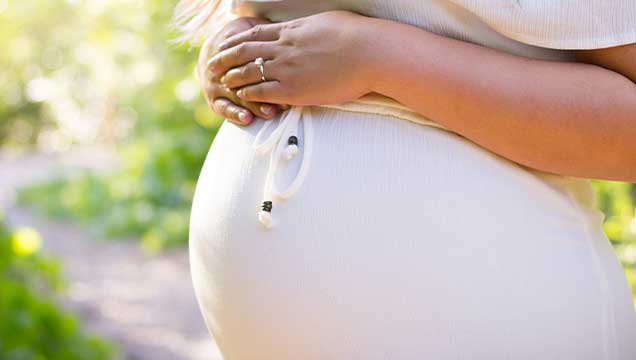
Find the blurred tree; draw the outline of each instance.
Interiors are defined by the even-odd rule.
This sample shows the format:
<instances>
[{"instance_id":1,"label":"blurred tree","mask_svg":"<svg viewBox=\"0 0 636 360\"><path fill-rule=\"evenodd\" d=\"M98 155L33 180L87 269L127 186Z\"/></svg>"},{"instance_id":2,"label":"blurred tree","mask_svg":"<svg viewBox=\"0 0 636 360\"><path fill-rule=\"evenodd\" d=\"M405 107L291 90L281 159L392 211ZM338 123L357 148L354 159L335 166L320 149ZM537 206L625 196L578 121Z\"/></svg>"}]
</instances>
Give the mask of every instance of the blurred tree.
<instances>
[{"instance_id":1,"label":"blurred tree","mask_svg":"<svg viewBox=\"0 0 636 360\"><path fill-rule=\"evenodd\" d=\"M76 0L53 0L45 2L31 0L10 2L0 0L0 44L5 49L0 56L3 71L0 78L0 144L9 145L38 143L42 148L49 150L61 150L74 143L89 144L125 138L133 129L142 130L159 125L193 130L196 125L191 122L193 109L203 106L193 74L194 58L187 48L170 48L167 41L175 37L169 26L173 2L120 0L115 2ZM200 111L199 121L211 126L211 117Z\"/></svg>"},{"instance_id":2,"label":"blurred tree","mask_svg":"<svg viewBox=\"0 0 636 360\"><path fill-rule=\"evenodd\" d=\"M32 144L45 151L61 151L74 144L117 143L124 162L122 171L105 179L85 174L65 184L57 183L59 192L46 193L55 200L47 201L51 213L73 215L110 236L140 236L149 249L158 249L165 245L184 243L187 237L188 212L197 175L214 135L222 120L209 112L202 98L194 75L195 53L185 46L169 45L176 35L169 26L174 4L170 2L121 0L112 2L76 0L52 0L44 3L31 0L20 2L1 2L0 13L0 44L11 50L0 54L4 71L0 77L0 88L4 97L0 98L0 142L5 146Z\"/></svg>"}]
</instances>

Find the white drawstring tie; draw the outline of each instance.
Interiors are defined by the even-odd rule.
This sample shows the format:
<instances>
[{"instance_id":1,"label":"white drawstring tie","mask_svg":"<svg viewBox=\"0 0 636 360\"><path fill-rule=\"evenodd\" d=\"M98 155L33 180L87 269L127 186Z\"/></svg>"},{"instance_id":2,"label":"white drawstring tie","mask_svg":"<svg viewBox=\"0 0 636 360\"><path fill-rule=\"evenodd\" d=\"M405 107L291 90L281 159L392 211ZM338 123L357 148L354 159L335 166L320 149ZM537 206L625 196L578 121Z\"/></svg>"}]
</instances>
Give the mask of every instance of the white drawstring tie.
<instances>
[{"instance_id":1,"label":"white drawstring tie","mask_svg":"<svg viewBox=\"0 0 636 360\"><path fill-rule=\"evenodd\" d=\"M265 140L261 140L274 120L266 121L257 134L254 140L253 147L258 155L270 154L269 166L264 187L261 209L258 213L258 220L265 228L270 229L274 224L272 213L274 199L288 199L295 194L302 184L308 172L311 160L313 133L311 112L309 108L293 106L282 114L277 127ZM281 157L289 161L299 154L299 146L303 146L302 159L299 171L288 187L280 192L276 187L275 182L278 163ZM303 124L303 144L299 144L298 135L299 122Z\"/></svg>"}]
</instances>

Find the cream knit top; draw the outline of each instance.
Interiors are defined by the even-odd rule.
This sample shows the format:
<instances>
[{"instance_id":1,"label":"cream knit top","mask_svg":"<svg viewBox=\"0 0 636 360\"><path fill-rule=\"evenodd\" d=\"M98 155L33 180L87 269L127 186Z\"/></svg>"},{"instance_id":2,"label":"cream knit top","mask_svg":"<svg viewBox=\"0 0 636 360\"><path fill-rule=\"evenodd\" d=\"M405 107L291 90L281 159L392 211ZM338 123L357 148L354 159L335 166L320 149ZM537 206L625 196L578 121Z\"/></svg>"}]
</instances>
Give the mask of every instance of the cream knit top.
<instances>
[{"instance_id":1,"label":"cream knit top","mask_svg":"<svg viewBox=\"0 0 636 360\"><path fill-rule=\"evenodd\" d=\"M481 45L524 57L549 60L573 61L572 49L594 49L636 43L636 0L409 0L329 0L325 1L299 0L234 0L222 3L220 19L227 19L237 15L265 17L273 21L284 21L324 11L337 9L353 11L364 15L407 23L441 35ZM369 94L357 100L340 104L322 105L326 107L349 111L386 115L428 126L443 127L393 100L380 94ZM571 193L579 202L588 208L594 207L595 198L589 180L561 176L527 169L551 185Z\"/></svg>"}]
</instances>

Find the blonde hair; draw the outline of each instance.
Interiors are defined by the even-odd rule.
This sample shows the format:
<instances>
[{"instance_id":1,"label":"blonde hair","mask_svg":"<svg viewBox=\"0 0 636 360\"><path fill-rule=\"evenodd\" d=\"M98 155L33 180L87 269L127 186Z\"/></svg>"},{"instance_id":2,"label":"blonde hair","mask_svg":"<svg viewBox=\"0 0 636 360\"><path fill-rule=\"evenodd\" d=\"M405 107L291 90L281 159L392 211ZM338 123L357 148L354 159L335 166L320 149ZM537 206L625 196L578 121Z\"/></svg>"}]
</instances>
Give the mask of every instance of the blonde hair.
<instances>
[{"instance_id":1,"label":"blonde hair","mask_svg":"<svg viewBox=\"0 0 636 360\"><path fill-rule=\"evenodd\" d=\"M181 42L200 43L206 38L212 35L235 16L231 11L232 5L232 1L228 0L180 0L176 6L174 12L174 24L180 34L176 41Z\"/></svg>"}]
</instances>

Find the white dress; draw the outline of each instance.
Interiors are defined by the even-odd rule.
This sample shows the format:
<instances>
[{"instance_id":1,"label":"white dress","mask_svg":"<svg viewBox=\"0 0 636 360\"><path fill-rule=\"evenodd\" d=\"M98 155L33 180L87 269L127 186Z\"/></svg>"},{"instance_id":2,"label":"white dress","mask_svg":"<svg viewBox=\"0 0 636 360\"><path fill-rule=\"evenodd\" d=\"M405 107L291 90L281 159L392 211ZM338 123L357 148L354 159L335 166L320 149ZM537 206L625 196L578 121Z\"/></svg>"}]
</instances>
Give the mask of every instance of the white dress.
<instances>
[{"instance_id":1,"label":"white dress","mask_svg":"<svg viewBox=\"0 0 636 360\"><path fill-rule=\"evenodd\" d=\"M375 95L350 103L319 107L294 108L263 130L263 120L242 128L225 122L216 137L199 178L191 216L190 251L193 282L201 310L225 360L397 359L546 360L636 360L636 318L627 281L607 238L601 231L602 214L592 209L589 182L540 173L515 164L431 123L391 100ZM249 6L259 15L280 21L316 11L309 4L353 10L368 15L412 24L437 33L524 56L558 60L571 60L570 51L537 47L594 48L636 41L633 20L621 31L622 22L612 19L613 28L606 32L600 27L579 33L570 20L598 25L604 13L595 6L595 17L574 11L562 18L563 31L539 24L536 10L549 1L498 0L464 1L373 0L313 2L306 0ZM284 157L290 135L297 136L299 153L288 161ZM258 214L264 200L272 200L271 217L273 228ZM636 20L631 0L621 14ZM543 33L530 32L540 26Z\"/></svg>"}]
</instances>

